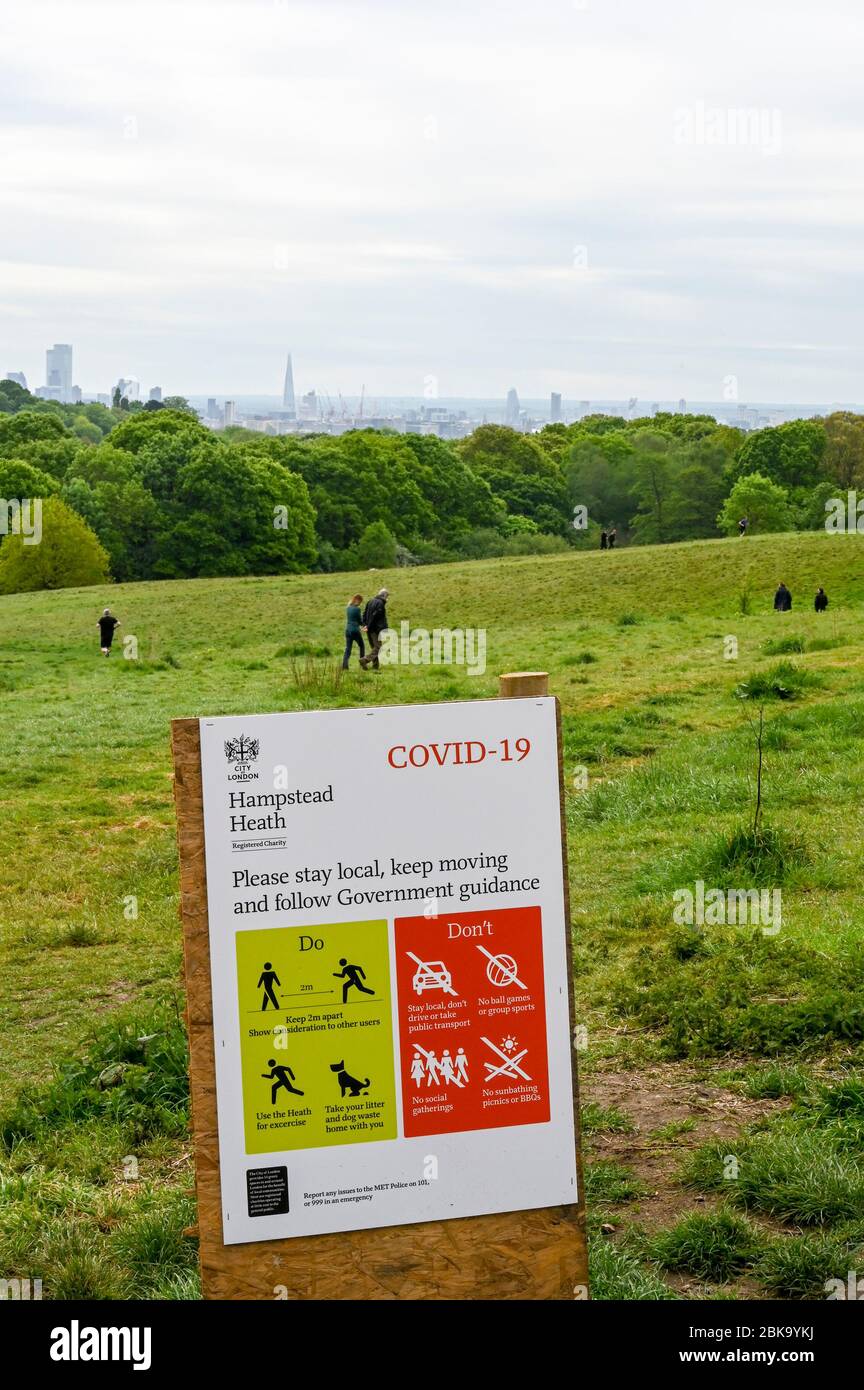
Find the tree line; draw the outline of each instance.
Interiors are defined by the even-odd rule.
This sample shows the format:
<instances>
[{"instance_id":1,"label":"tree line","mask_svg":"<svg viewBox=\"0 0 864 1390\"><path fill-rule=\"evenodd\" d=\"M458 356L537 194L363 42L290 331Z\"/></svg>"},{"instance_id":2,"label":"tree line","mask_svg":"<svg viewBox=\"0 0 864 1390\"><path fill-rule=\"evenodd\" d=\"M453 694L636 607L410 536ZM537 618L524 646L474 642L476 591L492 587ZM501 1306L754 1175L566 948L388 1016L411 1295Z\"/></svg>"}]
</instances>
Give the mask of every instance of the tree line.
<instances>
[{"instance_id":1,"label":"tree line","mask_svg":"<svg viewBox=\"0 0 864 1390\"><path fill-rule=\"evenodd\" d=\"M217 434L203 425L181 397L145 406L60 405L35 399L14 382L0 381L0 499L42 498L42 542L31 546L11 528L0 544L0 593L95 582L341 570L517 554L539 554L595 546L601 529L615 524L620 543L660 543L734 533L745 515L751 532L822 528L827 498L864 485L864 418L844 411L745 434L708 416L664 414L633 420L594 414L572 425L554 424L529 437L499 425L484 425L454 443L432 436L360 429L342 435L270 436L235 427Z\"/></svg>"}]
</instances>

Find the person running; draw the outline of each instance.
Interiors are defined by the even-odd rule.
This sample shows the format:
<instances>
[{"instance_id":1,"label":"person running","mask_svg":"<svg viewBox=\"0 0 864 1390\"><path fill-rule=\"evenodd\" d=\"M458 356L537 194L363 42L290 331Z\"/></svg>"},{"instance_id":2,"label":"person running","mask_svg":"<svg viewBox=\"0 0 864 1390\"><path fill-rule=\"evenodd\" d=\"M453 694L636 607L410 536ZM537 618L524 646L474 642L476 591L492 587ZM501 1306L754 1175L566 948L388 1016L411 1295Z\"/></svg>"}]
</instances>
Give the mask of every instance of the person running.
<instances>
[{"instance_id":1,"label":"person running","mask_svg":"<svg viewBox=\"0 0 864 1390\"><path fill-rule=\"evenodd\" d=\"M284 1089L292 1094L303 1096L304 1092L290 1084L297 1079L290 1067L286 1065L277 1065L275 1059L269 1059L267 1064L272 1070L266 1074L261 1074L263 1079L271 1080L273 1084L271 1088L271 1105L275 1106L277 1094L280 1089Z\"/></svg>"},{"instance_id":2,"label":"person running","mask_svg":"<svg viewBox=\"0 0 864 1390\"><path fill-rule=\"evenodd\" d=\"M111 614L110 608L106 607L98 621L100 632L100 644L102 654L107 658L110 654L115 629L120 625L119 620Z\"/></svg>"},{"instance_id":3,"label":"person running","mask_svg":"<svg viewBox=\"0 0 864 1390\"><path fill-rule=\"evenodd\" d=\"M381 633L388 628L386 606L390 591L383 587L366 605L363 617L363 624L370 642L370 652L365 656L360 658L360 665L366 670L371 662L374 669L379 670L379 655L381 644Z\"/></svg>"},{"instance_id":4,"label":"person running","mask_svg":"<svg viewBox=\"0 0 864 1390\"><path fill-rule=\"evenodd\" d=\"M607 531L605 530L601 530L600 539L600 549L605 551L608 547L608 540Z\"/></svg>"},{"instance_id":5,"label":"person running","mask_svg":"<svg viewBox=\"0 0 864 1390\"><path fill-rule=\"evenodd\" d=\"M617 529L613 526L608 532L607 539L608 547L611 551L615 546L617 536Z\"/></svg>"},{"instance_id":6,"label":"person running","mask_svg":"<svg viewBox=\"0 0 864 1390\"><path fill-rule=\"evenodd\" d=\"M356 642L361 662L365 652L364 643L361 633L362 611L360 606L362 602L362 595L355 593L346 609L345 649L342 666L343 671L348 669L352 647Z\"/></svg>"},{"instance_id":7,"label":"person running","mask_svg":"<svg viewBox=\"0 0 864 1390\"><path fill-rule=\"evenodd\" d=\"M828 598L823 587L819 586L814 601L814 608L817 613L824 612L828 606Z\"/></svg>"},{"instance_id":8,"label":"person running","mask_svg":"<svg viewBox=\"0 0 864 1390\"><path fill-rule=\"evenodd\" d=\"M774 596L774 610L780 612L786 612L792 610L792 596L785 583L781 581Z\"/></svg>"},{"instance_id":9,"label":"person running","mask_svg":"<svg viewBox=\"0 0 864 1390\"><path fill-rule=\"evenodd\" d=\"M366 977L361 966L354 964L349 964L346 958L341 958L339 963L342 968L340 972L332 972L335 978L344 980L342 991L343 1004L347 1002L348 993L351 987L355 987L358 991L368 995L374 995L375 991L364 986L362 982Z\"/></svg>"}]
</instances>

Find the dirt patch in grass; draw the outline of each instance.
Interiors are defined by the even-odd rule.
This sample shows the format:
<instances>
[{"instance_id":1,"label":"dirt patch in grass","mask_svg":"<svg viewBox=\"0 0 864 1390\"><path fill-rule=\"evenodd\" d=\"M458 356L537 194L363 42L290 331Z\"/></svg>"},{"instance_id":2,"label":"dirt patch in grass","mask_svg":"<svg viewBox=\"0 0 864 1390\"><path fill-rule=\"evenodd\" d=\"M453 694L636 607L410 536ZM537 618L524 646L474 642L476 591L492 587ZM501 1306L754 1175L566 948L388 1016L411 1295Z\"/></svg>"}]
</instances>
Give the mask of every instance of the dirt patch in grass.
<instances>
[{"instance_id":1,"label":"dirt patch in grass","mask_svg":"<svg viewBox=\"0 0 864 1390\"><path fill-rule=\"evenodd\" d=\"M743 1128L788 1107L788 1100L751 1099L710 1082L703 1072L696 1074L678 1064L656 1064L638 1072L613 1070L599 1071L585 1076L580 1083L581 1101L622 1111L634 1126L630 1133L604 1132L591 1135L586 1141L587 1159L610 1159L630 1169L646 1195L618 1213L622 1227L635 1222L650 1233L664 1228L693 1211L706 1210L716 1199L682 1187L677 1177L684 1153L707 1142L736 1138ZM724 1070L731 1064L727 1057Z\"/></svg>"}]
</instances>

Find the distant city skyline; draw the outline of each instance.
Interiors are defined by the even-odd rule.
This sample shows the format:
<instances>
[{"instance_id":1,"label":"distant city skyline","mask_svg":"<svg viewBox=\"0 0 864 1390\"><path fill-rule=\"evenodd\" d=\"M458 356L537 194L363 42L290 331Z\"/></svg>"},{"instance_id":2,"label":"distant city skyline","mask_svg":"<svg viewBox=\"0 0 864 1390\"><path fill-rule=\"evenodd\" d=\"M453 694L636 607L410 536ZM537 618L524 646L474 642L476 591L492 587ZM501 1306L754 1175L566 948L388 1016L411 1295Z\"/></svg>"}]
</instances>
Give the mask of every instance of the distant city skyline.
<instances>
[{"instance_id":1,"label":"distant city skyline","mask_svg":"<svg viewBox=\"0 0 864 1390\"><path fill-rule=\"evenodd\" d=\"M425 403L430 410L438 400L496 407L500 400L502 422L519 428L529 405L535 413L538 403L546 399L549 423L572 419L577 401L583 413L592 400L577 393L570 397L560 390L522 398L517 387L509 386L501 397L452 394L441 397L426 379L422 393L366 392L365 383L358 392L336 392L333 397L313 386L301 394L299 413L296 404L292 351L286 354L281 396L265 390L200 392L171 387L166 394L183 396L192 401L207 400L206 417L216 418L218 397L230 404L232 418L243 400L267 402L267 408L292 419L309 420L336 413L335 401L343 412L348 402L366 402L374 414L376 401ZM37 384L22 371L8 368L3 375L37 395L67 403L90 399L110 403L115 391L130 400L141 400L142 384L137 377L118 377L108 390L96 390L73 382L74 344L57 343L45 349L44 384ZM709 406L723 418L754 408L806 413L858 408L857 401L741 401L726 381L723 399L703 399L702 408ZM655 413L659 409L685 412L688 398L669 394L653 399L630 395L594 398L593 404L598 408L615 404L627 416ZM147 399L162 403L163 387L154 383L148 390Z\"/></svg>"},{"instance_id":2,"label":"distant city skyline","mask_svg":"<svg viewBox=\"0 0 864 1390\"><path fill-rule=\"evenodd\" d=\"M385 0L361 8L341 0L225 0L217 15L203 1L123 0L108 11L101 0L36 0L6 9L0 59L0 147L4 189L3 250L0 258L0 362L40 386L46 344L74 344L76 381L86 391L109 391L120 374L182 394L282 393L286 350L294 351L296 402L302 394L499 397L515 386L521 399L724 398L731 382L739 399L815 403L862 394L860 198L857 157L864 125L864 99L856 64L837 60L858 50L861 18L853 0L826 0L817 13L803 0L731 0L719 11L674 0L649 8L638 0L538 0L529 13L513 0L473 7L442 0L434 12Z\"/></svg>"}]
</instances>

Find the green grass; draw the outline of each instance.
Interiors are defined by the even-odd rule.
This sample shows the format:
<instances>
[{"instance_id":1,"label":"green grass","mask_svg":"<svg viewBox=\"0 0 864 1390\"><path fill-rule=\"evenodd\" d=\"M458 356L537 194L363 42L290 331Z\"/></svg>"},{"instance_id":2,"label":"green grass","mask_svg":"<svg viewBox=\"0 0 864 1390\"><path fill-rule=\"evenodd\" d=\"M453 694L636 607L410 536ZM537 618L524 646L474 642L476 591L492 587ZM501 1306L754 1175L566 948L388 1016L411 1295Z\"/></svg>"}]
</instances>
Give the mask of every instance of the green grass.
<instances>
[{"instance_id":1,"label":"green grass","mask_svg":"<svg viewBox=\"0 0 864 1390\"><path fill-rule=\"evenodd\" d=\"M502 670L545 669L562 706L571 899L579 1008L591 1045L579 1058L585 1074L608 1061L635 1072L658 1058L728 1057L737 1066L799 1067L805 1079L788 1095L818 1097L817 1065L860 1062L864 1025L861 773L864 726L864 540L810 534L718 541L342 575L152 583L7 597L0 601L0 698L7 754L0 765L0 964L0 1136L6 1135L0 1216L4 1270L63 1270L62 1286L120 1298L145 1287L161 1298L194 1295L193 1243L176 1236L190 1221L183 1051L174 999L181 961L170 751L172 717L492 697ZM775 1220L817 1224L857 1201L849 1115L810 1110L816 1146L781 1130L744 1137L760 1173L747 1210L776 1199ZM482 627L487 633L487 671L472 678L461 668L410 667L338 674L346 600L383 584L391 590L391 622ZM782 930L774 938L741 927L694 930L675 923L673 893L701 878L709 885L749 888L758 880L783 878ZM605 1240L593 1253L598 1288L657 1298L663 1281L631 1252ZM751 824L755 791L753 702L765 699L763 824L774 837L772 855L753 855L737 832ZM824 584L833 598L827 619L796 608L794 633L784 634L771 605L778 572L799 597ZM138 641L140 661L98 657L94 617L108 602ZM589 1167L590 1201L635 1204L639 1184L625 1170ZM137 1184L121 1176L127 1155L145 1156ZM128 1012L160 1021L132 1037ZM791 637L804 643L792 653L768 648ZM737 660L725 659L727 637L737 638ZM812 1177L795 1179L796 1154ZM588 1109L589 1129L609 1120Z\"/></svg>"},{"instance_id":2,"label":"green grass","mask_svg":"<svg viewBox=\"0 0 864 1390\"><path fill-rule=\"evenodd\" d=\"M685 1272L707 1281L723 1282L744 1270L754 1259L760 1248L759 1234L749 1221L723 1208L712 1212L692 1214L655 1238L649 1245L649 1254L662 1268Z\"/></svg>"},{"instance_id":3,"label":"green grass","mask_svg":"<svg viewBox=\"0 0 864 1390\"><path fill-rule=\"evenodd\" d=\"M764 1129L754 1131L731 1145L717 1142L703 1146L687 1160L684 1171L685 1181L703 1190L721 1191L732 1205L804 1227L831 1227L864 1216L864 1088L857 1076L835 1086L822 1086L815 1098L805 1097L791 1111L776 1118Z\"/></svg>"},{"instance_id":4,"label":"green grass","mask_svg":"<svg viewBox=\"0 0 864 1390\"><path fill-rule=\"evenodd\" d=\"M602 1107L594 1102L587 1102L581 1106L581 1123L583 1135L606 1133L631 1133L634 1128L632 1121L617 1107Z\"/></svg>"}]
</instances>

